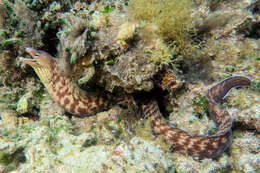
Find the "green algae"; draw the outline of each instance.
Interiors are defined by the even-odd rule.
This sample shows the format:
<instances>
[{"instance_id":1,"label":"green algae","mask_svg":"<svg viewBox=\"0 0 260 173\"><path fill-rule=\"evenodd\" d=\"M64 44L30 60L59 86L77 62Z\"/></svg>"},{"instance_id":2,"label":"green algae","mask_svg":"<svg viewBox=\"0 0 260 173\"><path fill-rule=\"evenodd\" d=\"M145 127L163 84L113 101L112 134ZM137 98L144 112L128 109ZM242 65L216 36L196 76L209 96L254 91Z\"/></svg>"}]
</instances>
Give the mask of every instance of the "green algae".
<instances>
[{"instance_id":1,"label":"green algae","mask_svg":"<svg viewBox=\"0 0 260 173\"><path fill-rule=\"evenodd\" d=\"M231 73L235 71L235 66L233 65L228 65L230 66L226 66L225 70L226 72L230 72Z\"/></svg>"},{"instance_id":2,"label":"green algae","mask_svg":"<svg viewBox=\"0 0 260 173\"><path fill-rule=\"evenodd\" d=\"M16 38L12 39L7 39L1 42L0 43L0 49L9 49L16 44L22 44L22 40L18 39L14 39Z\"/></svg>"},{"instance_id":3,"label":"green algae","mask_svg":"<svg viewBox=\"0 0 260 173\"><path fill-rule=\"evenodd\" d=\"M8 152L0 151L0 164L4 165L5 167L4 172L8 172L14 170L16 170L19 165L19 164L27 162L26 161L26 156L25 158L24 148L20 147L22 148L18 148L13 152Z\"/></svg>"},{"instance_id":4,"label":"green algae","mask_svg":"<svg viewBox=\"0 0 260 173\"><path fill-rule=\"evenodd\" d=\"M83 144L82 147L82 149L88 147L95 145L98 143L98 139L96 138L92 138L90 139L86 139Z\"/></svg>"},{"instance_id":5,"label":"green algae","mask_svg":"<svg viewBox=\"0 0 260 173\"><path fill-rule=\"evenodd\" d=\"M205 96L199 95L195 97L192 100L192 105L197 106L193 111L193 112L196 116L198 114L203 116L207 116L208 112L208 102Z\"/></svg>"},{"instance_id":6,"label":"green algae","mask_svg":"<svg viewBox=\"0 0 260 173\"><path fill-rule=\"evenodd\" d=\"M60 24L61 26L64 25L68 25L67 21L65 19L59 18L56 20L51 22L50 26L49 24L50 28L54 29L52 28L56 28L59 27Z\"/></svg>"},{"instance_id":7,"label":"green algae","mask_svg":"<svg viewBox=\"0 0 260 173\"><path fill-rule=\"evenodd\" d=\"M87 82L93 77L95 73L95 69L94 66L91 66L85 69L85 74L82 78L81 77L78 81L79 84L83 84Z\"/></svg>"},{"instance_id":8,"label":"green algae","mask_svg":"<svg viewBox=\"0 0 260 173\"><path fill-rule=\"evenodd\" d=\"M26 0L25 2L28 8L34 10L40 10L44 8L44 6L45 6L43 1L35 0Z\"/></svg>"},{"instance_id":9,"label":"green algae","mask_svg":"<svg viewBox=\"0 0 260 173\"><path fill-rule=\"evenodd\" d=\"M106 5L105 7L104 5L104 9L100 12L106 14L108 13L111 13L112 12L112 8L108 5Z\"/></svg>"},{"instance_id":10,"label":"green algae","mask_svg":"<svg viewBox=\"0 0 260 173\"><path fill-rule=\"evenodd\" d=\"M252 80L251 84L251 88L256 91L260 91L260 80L255 79L253 80Z\"/></svg>"},{"instance_id":11,"label":"green algae","mask_svg":"<svg viewBox=\"0 0 260 173\"><path fill-rule=\"evenodd\" d=\"M22 114L23 114L29 111L29 100L32 96L32 94L33 93L29 92L27 93L21 97L18 101L16 111Z\"/></svg>"},{"instance_id":12,"label":"green algae","mask_svg":"<svg viewBox=\"0 0 260 173\"><path fill-rule=\"evenodd\" d=\"M112 60L108 60L104 62L104 64L109 65L116 63L115 62L115 60L111 59Z\"/></svg>"},{"instance_id":13,"label":"green algae","mask_svg":"<svg viewBox=\"0 0 260 173\"><path fill-rule=\"evenodd\" d=\"M78 58L77 52L73 52L70 59L70 64L74 64L79 57Z\"/></svg>"},{"instance_id":14,"label":"green algae","mask_svg":"<svg viewBox=\"0 0 260 173\"><path fill-rule=\"evenodd\" d=\"M7 32L3 30L1 31L0 32L0 38L4 39L7 38Z\"/></svg>"},{"instance_id":15,"label":"green algae","mask_svg":"<svg viewBox=\"0 0 260 173\"><path fill-rule=\"evenodd\" d=\"M164 66L162 65L168 65L172 63L173 54L176 52L176 47L174 46L169 46L166 44L162 43L160 47L159 48L154 50L150 49L145 49L145 52L149 54L150 57L152 62L157 66L161 68Z\"/></svg>"}]
</instances>

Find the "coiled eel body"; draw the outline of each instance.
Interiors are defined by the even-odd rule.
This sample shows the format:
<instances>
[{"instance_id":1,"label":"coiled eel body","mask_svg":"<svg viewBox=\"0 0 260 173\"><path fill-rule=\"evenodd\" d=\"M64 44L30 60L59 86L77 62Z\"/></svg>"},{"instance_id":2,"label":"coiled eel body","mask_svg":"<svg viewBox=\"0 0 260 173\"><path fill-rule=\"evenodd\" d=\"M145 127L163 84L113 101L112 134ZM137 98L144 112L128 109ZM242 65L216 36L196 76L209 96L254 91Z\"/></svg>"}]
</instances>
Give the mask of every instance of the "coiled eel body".
<instances>
[{"instance_id":1,"label":"coiled eel body","mask_svg":"<svg viewBox=\"0 0 260 173\"><path fill-rule=\"evenodd\" d=\"M152 101L148 103L141 105L141 110L144 116L151 119L153 132L157 135L162 135L166 143L170 143L173 150L199 158L212 158L217 156L224 152L230 145L232 141L232 120L227 111L223 110L219 104L220 102L233 87L242 86L249 86L251 82L247 77L241 76L235 76L224 80L212 87L207 94L208 106L209 112L218 126L217 132L211 136L193 136L186 132L180 129L172 127L166 122L161 114L156 101ZM58 71L58 67L54 58L46 52L29 47L25 49L34 59L19 58L21 61L29 65L34 69L52 97L56 102L68 112L80 116L90 116L102 111L109 109L112 106L111 101L107 96L94 93L87 93L83 95L78 92L77 87L69 77L59 75Z\"/></svg>"},{"instance_id":2,"label":"coiled eel body","mask_svg":"<svg viewBox=\"0 0 260 173\"><path fill-rule=\"evenodd\" d=\"M232 131L231 129L233 120L232 120L227 111L223 110L219 104L221 100L233 87L244 86L249 86L251 82L247 77L241 76L235 76L224 80L214 86L209 90L207 94L208 106L209 112L218 126L218 130L214 135L210 136L193 136L186 132L180 129L171 127L163 118L159 110L157 103L153 101L147 104L142 105L142 111L145 115L145 116L150 118L152 122L153 132L157 135L162 135L165 141L171 144L173 150L176 151L193 156L200 159L205 158L212 158L216 157L225 151L230 145L232 141Z\"/></svg>"}]
</instances>

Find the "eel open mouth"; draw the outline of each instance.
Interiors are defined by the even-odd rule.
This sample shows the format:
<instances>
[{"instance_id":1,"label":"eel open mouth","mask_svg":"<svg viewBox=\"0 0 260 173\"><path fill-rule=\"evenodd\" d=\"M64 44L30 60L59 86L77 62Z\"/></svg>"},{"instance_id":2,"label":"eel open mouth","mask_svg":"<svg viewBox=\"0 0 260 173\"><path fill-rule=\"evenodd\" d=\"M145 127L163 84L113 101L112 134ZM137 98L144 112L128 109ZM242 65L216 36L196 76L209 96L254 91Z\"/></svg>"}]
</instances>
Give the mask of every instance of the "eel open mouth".
<instances>
[{"instance_id":1,"label":"eel open mouth","mask_svg":"<svg viewBox=\"0 0 260 173\"><path fill-rule=\"evenodd\" d=\"M35 59L31 59L22 57L19 57L19 60L26 64L30 64L28 65L32 64L37 63Z\"/></svg>"},{"instance_id":2,"label":"eel open mouth","mask_svg":"<svg viewBox=\"0 0 260 173\"><path fill-rule=\"evenodd\" d=\"M34 66L37 64L38 64L36 60L34 59L34 55L36 51L35 49L30 47L26 47L25 50L26 52L30 54L33 59L26 58L22 57L19 57L19 60L24 63L29 65Z\"/></svg>"}]
</instances>

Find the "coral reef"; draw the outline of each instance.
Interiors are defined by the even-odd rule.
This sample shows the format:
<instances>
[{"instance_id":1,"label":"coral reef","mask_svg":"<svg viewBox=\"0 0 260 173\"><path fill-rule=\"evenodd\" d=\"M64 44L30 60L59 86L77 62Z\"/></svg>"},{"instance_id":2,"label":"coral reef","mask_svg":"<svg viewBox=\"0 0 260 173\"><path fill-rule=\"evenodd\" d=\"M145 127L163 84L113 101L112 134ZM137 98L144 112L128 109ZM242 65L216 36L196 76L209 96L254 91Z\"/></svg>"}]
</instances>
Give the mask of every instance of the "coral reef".
<instances>
[{"instance_id":1,"label":"coral reef","mask_svg":"<svg viewBox=\"0 0 260 173\"><path fill-rule=\"evenodd\" d=\"M233 142L233 144L230 150L231 152L231 163L233 167L237 170L241 172L256 172L260 169L259 162L259 148L260 150L259 141L259 136L258 134L256 139L255 134L248 132L241 132L239 133L241 137L241 138L236 137Z\"/></svg>"},{"instance_id":2,"label":"coral reef","mask_svg":"<svg viewBox=\"0 0 260 173\"><path fill-rule=\"evenodd\" d=\"M0 172L76 172L239 172L259 172L259 134L260 126L259 99L260 43L259 39L260 11L259 0L246 1L218 0L120 0L116 1L106 0L89 1L69 0L62 1L36 0L0 0ZM231 76L245 75L253 80L252 84L249 88L241 90L240 88L232 90L222 103L233 119L234 139L228 151L215 159L196 160L192 157L169 151L169 147L161 138L153 135L149 120L143 119L139 112L116 106L89 118L78 118L65 112L51 98L30 67L24 65L18 60L17 56L26 56L24 48L30 46L49 52L58 62L60 76L70 76L78 87L86 91L108 92L118 96L132 95L138 107L146 99L156 99L163 114L171 124L192 134L209 135L216 133L217 127L209 116L205 95L212 84Z\"/></svg>"},{"instance_id":3,"label":"coral reef","mask_svg":"<svg viewBox=\"0 0 260 173\"><path fill-rule=\"evenodd\" d=\"M113 80L107 76L105 76L106 83L107 89L113 91L113 88L119 86L117 87L121 86L128 92L132 92L136 90L143 90L148 91L152 89L153 87L153 83L151 80L152 77L155 73L156 72L154 67L147 57L143 57L141 52L135 51L137 52L126 53L123 55L118 57L115 64L107 65L105 65L104 70L110 73Z\"/></svg>"}]
</instances>

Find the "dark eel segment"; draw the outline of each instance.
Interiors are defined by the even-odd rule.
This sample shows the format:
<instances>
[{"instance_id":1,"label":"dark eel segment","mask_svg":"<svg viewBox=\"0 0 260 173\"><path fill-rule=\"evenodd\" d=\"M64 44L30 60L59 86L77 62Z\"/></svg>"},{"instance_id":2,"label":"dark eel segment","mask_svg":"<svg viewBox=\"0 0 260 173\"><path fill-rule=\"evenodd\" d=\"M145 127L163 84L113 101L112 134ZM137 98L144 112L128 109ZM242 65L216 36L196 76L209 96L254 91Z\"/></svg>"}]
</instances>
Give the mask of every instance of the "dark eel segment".
<instances>
[{"instance_id":1,"label":"dark eel segment","mask_svg":"<svg viewBox=\"0 0 260 173\"><path fill-rule=\"evenodd\" d=\"M232 120L226 111L222 109L219 105L220 100L228 93L231 88L238 86L249 86L251 81L247 78L242 76L234 76L236 77L231 77L217 84L210 89L207 95L209 112L219 127L215 135L206 137L204 136L192 136L180 129L171 127L166 123L161 114L158 107L157 102L153 101L140 107L143 114L151 119L153 132L157 135L162 135L167 143L171 143L173 149L182 153L186 153L193 156L201 158L208 157L215 157L222 153L231 144L232 136L231 125L232 127ZM65 76L59 75L57 63L54 58L46 52L34 49L35 48L26 48L26 50L34 59L19 58L21 61L32 66L35 71L38 75L52 97L56 102L68 112L80 116L90 116L102 111L108 109L112 106L111 101L117 100L123 104L129 105L128 101L121 98L117 98L107 95L86 92L85 95L81 93L71 79Z\"/></svg>"},{"instance_id":2,"label":"dark eel segment","mask_svg":"<svg viewBox=\"0 0 260 173\"><path fill-rule=\"evenodd\" d=\"M225 151L230 145L232 141L232 129L231 131L232 124L232 120L227 111L223 110L220 106L219 103L225 96L233 87L242 86L249 86L251 82L248 78L241 76L235 76L224 80L211 88L207 95L209 112L210 114L218 125L218 129L216 133L212 136L193 136L182 130L177 128L171 127L163 118L160 112L156 101L152 101L149 103L142 105L141 109L145 116L151 119L153 132L157 135L162 135L166 142L172 145L172 149L181 153L190 155L196 157L200 159L208 157L209 158L213 158L219 155Z\"/></svg>"}]
</instances>

